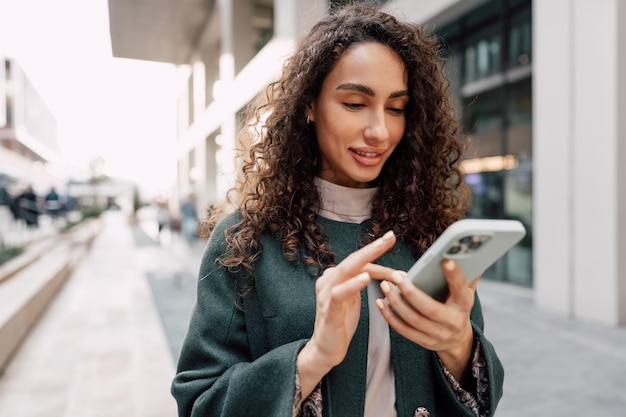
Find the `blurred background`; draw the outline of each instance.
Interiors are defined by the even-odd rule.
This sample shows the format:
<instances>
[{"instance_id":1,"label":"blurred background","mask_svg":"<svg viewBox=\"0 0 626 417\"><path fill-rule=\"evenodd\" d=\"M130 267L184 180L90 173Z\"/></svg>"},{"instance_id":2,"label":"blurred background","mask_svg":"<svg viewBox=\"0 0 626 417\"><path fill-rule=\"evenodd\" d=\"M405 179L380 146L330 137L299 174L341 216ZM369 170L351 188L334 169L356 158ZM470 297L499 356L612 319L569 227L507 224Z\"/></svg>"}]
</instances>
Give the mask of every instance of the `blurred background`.
<instances>
[{"instance_id":1,"label":"blurred background","mask_svg":"<svg viewBox=\"0 0 626 417\"><path fill-rule=\"evenodd\" d=\"M43 236L55 236L85 221L114 211L124 218L129 228L162 245L168 251L193 256L179 261L194 272L204 243L197 235L197 222L208 207L221 201L233 181L236 162L233 149L243 109L268 83L277 78L298 37L334 5L343 1L307 0L0 0L0 252L7 263ZM617 0L390 0L379 2L399 16L429 27L441 40L451 90L465 139L471 144L461 164L474 194L470 217L518 219L527 227L527 237L485 273L483 280L503 294L521 296L521 315L531 310L571 325L610 329L612 340L621 340L626 319L626 27L626 2ZM153 284L152 289L167 335L184 333L190 300L178 312L177 325L163 315L166 296L160 298ZM601 350L624 368L624 356L605 344ZM175 358L178 342L169 342ZM495 298L493 306L505 302ZM618 406L626 415L623 401Z\"/></svg>"}]
</instances>

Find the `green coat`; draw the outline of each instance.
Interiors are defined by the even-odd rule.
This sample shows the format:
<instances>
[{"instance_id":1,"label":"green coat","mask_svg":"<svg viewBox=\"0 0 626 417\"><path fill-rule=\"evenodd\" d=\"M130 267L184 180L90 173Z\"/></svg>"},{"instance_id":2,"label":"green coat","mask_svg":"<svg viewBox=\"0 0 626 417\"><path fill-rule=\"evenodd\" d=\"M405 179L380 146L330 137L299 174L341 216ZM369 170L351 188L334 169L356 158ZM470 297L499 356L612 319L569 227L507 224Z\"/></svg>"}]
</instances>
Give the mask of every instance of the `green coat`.
<instances>
[{"instance_id":1,"label":"green coat","mask_svg":"<svg viewBox=\"0 0 626 417\"><path fill-rule=\"evenodd\" d=\"M215 262L225 249L224 231L226 227L236 222L238 217L230 216L217 225L209 241L201 263L196 302L179 360L177 374L172 384L172 393L178 403L179 416L220 416L291 417L295 390L296 356L313 332L315 313L315 281L303 265L295 267L283 259L278 242L268 236L263 238L262 255L255 265L255 290L252 296L245 299L243 310L236 305L235 277ZM418 407L427 408L431 417L446 416L472 416L472 412L462 406L451 389L434 352L425 349L404 338L391 329L391 352L396 384L396 405L398 417L411 417ZM368 343L368 313L367 293L364 289L362 293L362 309L360 321L344 362L332 370L321 382L325 417L362 417L364 408ZM502 394L503 369L492 346L484 337L482 311L477 297L471 317L475 334L480 339L487 365L490 383L491 416ZM319 218L319 222L325 229L338 262L358 247L365 225L345 223ZM399 249L383 255L377 262L398 269L408 270L415 260L406 246L398 245Z\"/></svg>"}]
</instances>

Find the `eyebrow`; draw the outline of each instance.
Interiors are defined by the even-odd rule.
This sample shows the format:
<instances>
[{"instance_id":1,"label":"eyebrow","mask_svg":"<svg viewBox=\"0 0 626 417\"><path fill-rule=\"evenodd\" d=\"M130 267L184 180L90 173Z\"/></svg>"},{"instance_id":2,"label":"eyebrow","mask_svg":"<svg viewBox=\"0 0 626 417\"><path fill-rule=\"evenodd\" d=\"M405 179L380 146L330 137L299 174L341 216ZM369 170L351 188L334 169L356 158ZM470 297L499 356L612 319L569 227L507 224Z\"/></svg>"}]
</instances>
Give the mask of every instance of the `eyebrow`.
<instances>
[{"instance_id":1,"label":"eyebrow","mask_svg":"<svg viewBox=\"0 0 626 417\"><path fill-rule=\"evenodd\" d=\"M355 83L341 83L335 90L353 90L365 94L369 96L374 97L375 95L374 91L370 88L364 85ZM409 96L408 90L403 90L399 91L393 92L389 95L389 98L396 98L405 96Z\"/></svg>"}]
</instances>

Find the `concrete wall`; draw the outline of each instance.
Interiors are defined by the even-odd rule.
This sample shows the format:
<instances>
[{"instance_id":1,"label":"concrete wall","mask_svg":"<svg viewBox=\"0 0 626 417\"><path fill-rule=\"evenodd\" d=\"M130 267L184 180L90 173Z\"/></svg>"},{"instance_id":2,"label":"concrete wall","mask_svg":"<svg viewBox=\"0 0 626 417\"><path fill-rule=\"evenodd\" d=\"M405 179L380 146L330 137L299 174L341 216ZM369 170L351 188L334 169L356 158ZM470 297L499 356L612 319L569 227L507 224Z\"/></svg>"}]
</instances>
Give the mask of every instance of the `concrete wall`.
<instances>
[{"instance_id":1,"label":"concrete wall","mask_svg":"<svg viewBox=\"0 0 626 417\"><path fill-rule=\"evenodd\" d=\"M186 76L194 79L194 88L205 90L206 102L200 104L203 108L195 107L193 126L184 125L185 120L181 119L178 150L179 170L178 189L195 191L198 197L199 210L218 201L234 183L234 174L232 170L232 151L237 133L237 114L255 95L280 76L284 59L292 52L295 40L326 12L326 0L275 0L274 7L275 30L273 39L257 54L253 55L252 45L248 42L252 29L245 24L250 21L252 1L235 2L230 0L218 0L215 11L220 17L219 32L209 25L207 36L219 37L218 44L205 36L200 46L206 48L211 45L218 46L209 53L197 50L194 56L202 61L203 65L192 63L180 69L181 79ZM195 164L204 174L194 181L190 178L188 157L193 150ZM225 93L212 98L206 93L219 78L219 90ZM188 111L183 98L180 102L179 112ZM187 91L180 94L184 97L195 94ZM206 71L213 67L219 70ZM215 155L214 161L208 153ZM203 78L200 71L206 74Z\"/></svg>"},{"instance_id":2,"label":"concrete wall","mask_svg":"<svg viewBox=\"0 0 626 417\"><path fill-rule=\"evenodd\" d=\"M626 323L626 207L626 75L626 31L626 2L619 1L617 5L617 22L618 38L617 51L618 55L617 62L617 121L618 125L617 132L617 156L618 160L617 169L617 203L618 207L617 230L617 236L620 238L617 257L618 263L617 269L618 285L618 315L620 323Z\"/></svg>"},{"instance_id":3,"label":"concrete wall","mask_svg":"<svg viewBox=\"0 0 626 417\"><path fill-rule=\"evenodd\" d=\"M625 255L626 236L620 230L619 210L624 208L624 186L619 171L626 161L619 145L619 132L623 125L618 116L624 113L624 102L617 93L624 90L624 76L618 70L618 63L624 61L624 46L620 44L618 18L619 0L602 0L591 3L583 0L545 0L533 2L533 71L534 201L534 266L534 285L536 302L542 308L575 318L613 324L626 324L626 317L619 307L624 301L625 272L620 261Z\"/></svg>"}]
</instances>

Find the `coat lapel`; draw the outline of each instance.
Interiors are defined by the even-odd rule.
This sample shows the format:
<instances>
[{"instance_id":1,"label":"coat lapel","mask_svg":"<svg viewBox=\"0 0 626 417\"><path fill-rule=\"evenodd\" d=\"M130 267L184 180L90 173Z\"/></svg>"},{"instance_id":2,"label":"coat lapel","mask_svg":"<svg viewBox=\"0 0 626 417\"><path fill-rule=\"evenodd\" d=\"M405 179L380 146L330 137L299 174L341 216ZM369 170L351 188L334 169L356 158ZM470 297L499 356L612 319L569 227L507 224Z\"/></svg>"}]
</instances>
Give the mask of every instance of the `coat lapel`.
<instances>
[{"instance_id":1,"label":"coat lapel","mask_svg":"<svg viewBox=\"0 0 626 417\"><path fill-rule=\"evenodd\" d=\"M391 330L392 358L396 387L396 402L398 417L411 416L418 407L423 407L429 410L435 410L434 397L435 375L433 371L434 361L433 354L420 347Z\"/></svg>"},{"instance_id":2,"label":"coat lapel","mask_svg":"<svg viewBox=\"0 0 626 417\"><path fill-rule=\"evenodd\" d=\"M368 347L369 321L369 315L367 293L366 289L361 292L361 314L355 335L349 347L346 357L342 363L336 367L325 377L324 386L324 416L355 417L362 417L365 403L365 395Z\"/></svg>"}]
</instances>

